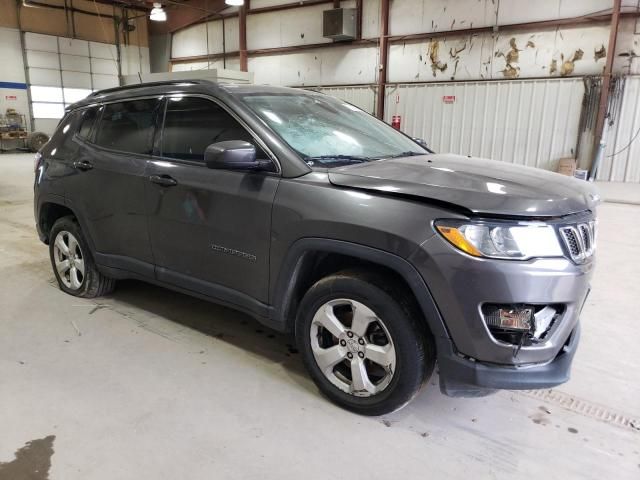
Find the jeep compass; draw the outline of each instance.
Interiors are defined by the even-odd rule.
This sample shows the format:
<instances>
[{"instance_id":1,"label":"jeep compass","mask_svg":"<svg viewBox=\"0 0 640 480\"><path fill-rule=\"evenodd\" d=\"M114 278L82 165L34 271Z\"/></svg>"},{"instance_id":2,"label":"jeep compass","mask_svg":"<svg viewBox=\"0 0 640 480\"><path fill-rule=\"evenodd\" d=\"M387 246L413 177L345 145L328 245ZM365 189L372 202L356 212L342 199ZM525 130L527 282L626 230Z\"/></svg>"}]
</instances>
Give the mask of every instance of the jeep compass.
<instances>
[{"instance_id":1,"label":"jeep compass","mask_svg":"<svg viewBox=\"0 0 640 480\"><path fill-rule=\"evenodd\" d=\"M48 246L53 270L62 291L89 299L112 292L117 279L138 279L238 309L274 329L294 335L306 368L322 393L342 407L364 415L380 415L400 408L412 399L438 366L440 389L449 396L479 396L501 389L549 388L567 381L579 338L579 314L587 296L594 263L597 195L589 183L545 171L490 160L437 153L349 103L318 93L296 89L247 85L222 85L200 80L143 84L99 91L68 108L54 135L35 157L35 218L40 239Z\"/></svg>"}]
</instances>

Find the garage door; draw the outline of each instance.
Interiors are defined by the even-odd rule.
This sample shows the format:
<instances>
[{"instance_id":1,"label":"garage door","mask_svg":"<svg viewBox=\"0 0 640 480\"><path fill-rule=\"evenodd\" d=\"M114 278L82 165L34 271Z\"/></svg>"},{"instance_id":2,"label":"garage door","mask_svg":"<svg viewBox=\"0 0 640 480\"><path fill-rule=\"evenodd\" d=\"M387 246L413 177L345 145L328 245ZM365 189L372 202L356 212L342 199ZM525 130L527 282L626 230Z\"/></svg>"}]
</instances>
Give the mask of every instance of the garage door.
<instances>
[{"instance_id":1,"label":"garage door","mask_svg":"<svg viewBox=\"0 0 640 480\"><path fill-rule=\"evenodd\" d=\"M117 51L114 45L75 39L30 33L24 33L25 49L28 80L32 104L32 110L36 130L51 134L63 114L65 106L80 100L95 90L118 86Z\"/></svg>"}]
</instances>

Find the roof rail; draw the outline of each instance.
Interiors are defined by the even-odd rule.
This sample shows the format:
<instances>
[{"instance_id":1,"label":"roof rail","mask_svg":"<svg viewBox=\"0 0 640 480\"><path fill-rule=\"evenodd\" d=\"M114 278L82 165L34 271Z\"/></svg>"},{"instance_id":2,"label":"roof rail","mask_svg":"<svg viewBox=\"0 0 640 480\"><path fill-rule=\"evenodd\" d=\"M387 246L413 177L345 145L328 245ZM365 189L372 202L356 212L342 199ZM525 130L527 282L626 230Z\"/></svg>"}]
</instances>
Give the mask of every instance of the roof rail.
<instances>
[{"instance_id":1,"label":"roof rail","mask_svg":"<svg viewBox=\"0 0 640 480\"><path fill-rule=\"evenodd\" d=\"M93 97L104 94L117 92L142 88L158 86L181 85L191 85L200 84L203 82L199 80L180 80L162 81L143 83L126 85L122 86L105 89L92 92L88 97Z\"/></svg>"}]
</instances>

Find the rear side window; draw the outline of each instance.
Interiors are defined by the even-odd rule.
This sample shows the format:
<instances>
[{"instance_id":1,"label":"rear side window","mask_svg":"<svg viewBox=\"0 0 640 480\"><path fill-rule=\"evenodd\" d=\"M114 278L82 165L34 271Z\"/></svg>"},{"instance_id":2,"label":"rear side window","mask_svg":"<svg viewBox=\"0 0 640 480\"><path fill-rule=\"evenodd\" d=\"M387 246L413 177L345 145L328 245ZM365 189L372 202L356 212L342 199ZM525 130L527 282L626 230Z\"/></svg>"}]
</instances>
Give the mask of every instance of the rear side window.
<instances>
[{"instance_id":1,"label":"rear side window","mask_svg":"<svg viewBox=\"0 0 640 480\"><path fill-rule=\"evenodd\" d=\"M73 141L73 136L77 129L80 116L80 112L77 111L69 113L59 124L51 140L47 145L49 147L54 147L50 149L50 155L58 159L72 160L78 149L78 144Z\"/></svg>"},{"instance_id":2,"label":"rear side window","mask_svg":"<svg viewBox=\"0 0 640 480\"><path fill-rule=\"evenodd\" d=\"M114 103L105 105L104 112L100 121L95 143L100 146L111 149L138 154L152 154L155 121L157 110L160 103L158 99L145 99Z\"/></svg>"},{"instance_id":3,"label":"rear side window","mask_svg":"<svg viewBox=\"0 0 640 480\"><path fill-rule=\"evenodd\" d=\"M269 159L260 147L256 145L252 136L238 121L219 105L207 99L196 97L180 97L178 98L169 98L167 103L162 140L162 155L165 157L186 160L204 162L204 152L207 146L213 143L230 140L243 140L255 145L258 159Z\"/></svg>"},{"instance_id":4,"label":"rear side window","mask_svg":"<svg viewBox=\"0 0 640 480\"><path fill-rule=\"evenodd\" d=\"M93 107L83 111L81 117L80 123L80 127L78 131L78 136L85 140L89 140L90 135L97 118L99 111L99 107Z\"/></svg>"}]
</instances>

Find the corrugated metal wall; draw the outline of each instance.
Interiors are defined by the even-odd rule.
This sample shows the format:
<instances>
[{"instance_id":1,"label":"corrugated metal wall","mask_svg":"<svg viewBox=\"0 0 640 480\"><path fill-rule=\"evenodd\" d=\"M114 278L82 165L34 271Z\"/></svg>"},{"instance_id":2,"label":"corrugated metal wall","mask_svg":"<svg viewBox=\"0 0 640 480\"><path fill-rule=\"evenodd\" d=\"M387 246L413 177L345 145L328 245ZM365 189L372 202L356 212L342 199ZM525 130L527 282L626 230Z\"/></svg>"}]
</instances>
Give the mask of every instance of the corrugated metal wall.
<instances>
[{"instance_id":1,"label":"corrugated metal wall","mask_svg":"<svg viewBox=\"0 0 640 480\"><path fill-rule=\"evenodd\" d=\"M490 158L520 164L554 170L560 158L573 156L575 150L584 86L581 78L553 79L413 84L402 84L387 86L385 121L390 122L394 115L401 115L401 129L407 134L425 139L435 151L456 153Z\"/></svg>"},{"instance_id":2,"label":"corrugated metal wall","mask_svg":"<svg viewBox=\"0 0 640 480\"><path fill-rule=\"evenodd\" d=\"M640 76L628 76L625 81L625 87L622 102L616 123L609 132L606 153L597 175L598 180L640 183Z\"/></svg>"},{"instance_id":3,"label":"corrugated metal wall","mask_svg":"<svg viewBox=\"0 0 640 480\"><path fill-rule=\"evenodd\" d=\"M346 86L342 87L308 87L312 90L336 97L352 104L371 114L375 114L376 102L376 93L377 87L371 86Z\"/></svg>"}]
</instances>

